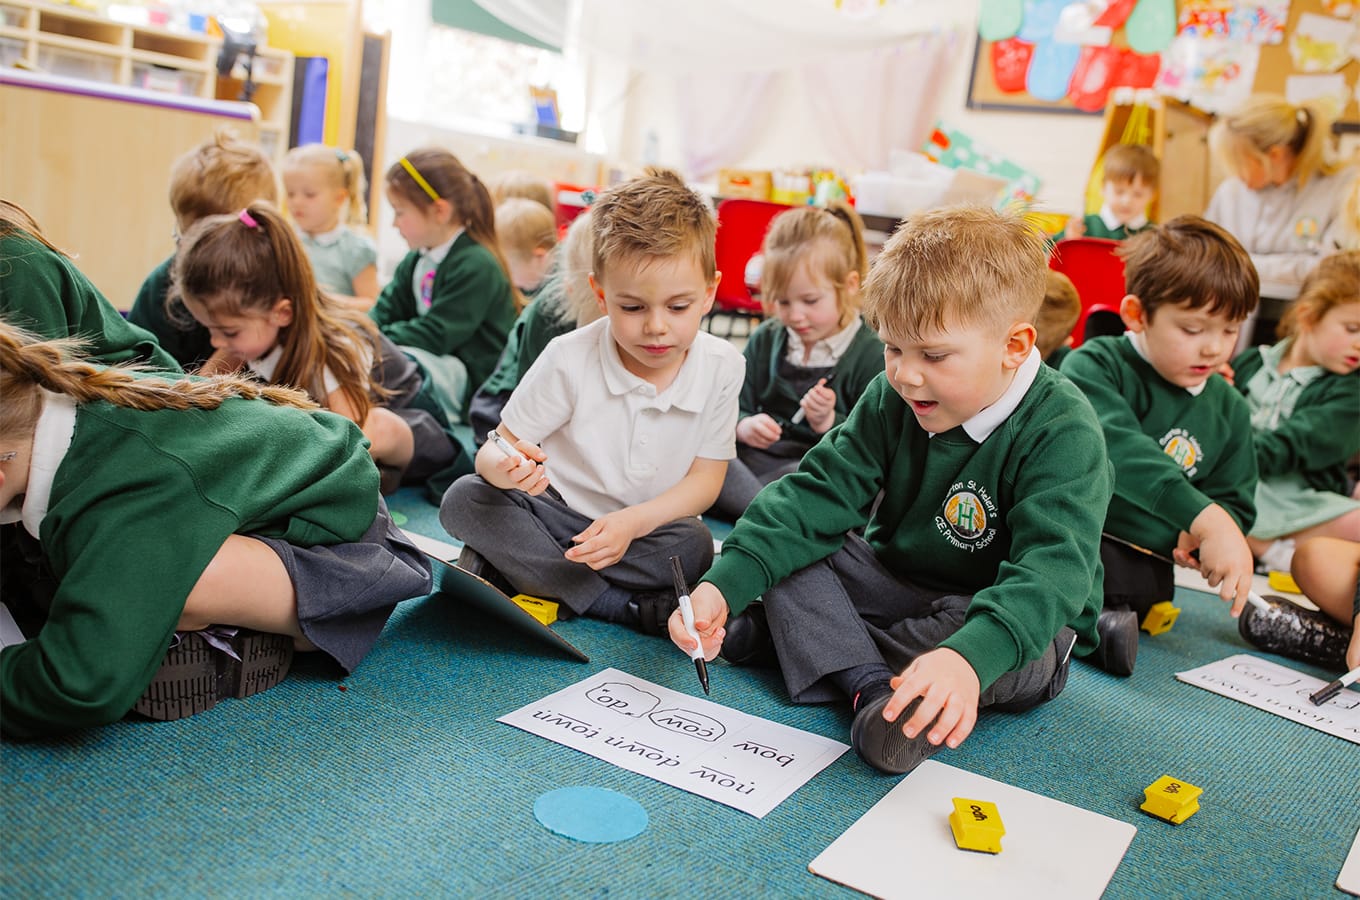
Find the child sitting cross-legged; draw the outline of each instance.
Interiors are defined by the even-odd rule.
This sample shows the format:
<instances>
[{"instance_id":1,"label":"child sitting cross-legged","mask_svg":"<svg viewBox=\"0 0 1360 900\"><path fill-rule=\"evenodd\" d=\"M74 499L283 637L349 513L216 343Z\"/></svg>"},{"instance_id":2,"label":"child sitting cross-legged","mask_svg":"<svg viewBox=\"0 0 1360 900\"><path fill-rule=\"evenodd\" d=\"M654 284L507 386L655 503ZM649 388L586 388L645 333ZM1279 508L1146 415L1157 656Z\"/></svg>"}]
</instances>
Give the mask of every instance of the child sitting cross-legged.
<instances>
[{"instance_id":1,"label":"child sitting cross-legged","mask_svg":"<svg viewBox=\"0 0 1360 900\"><path fill-rule=\"evenodd\" d=\"M1039 359L1032 322L1045 292L1045 241L1022 219L981 207L950 207L913 216L900 226L874 264L865 287L864 314L884 343L885 371L873 380L846 420L807 452L799 469L762 490L725 540L722 555L691 594L704 655L751 659L753 645L771 638L790 694L798 704L847 698L854 712L849 739L862 759L886 773L908 772L943 746L957 747L970 735L981 709L1022 711L1055 697L1065 684L1070 651L1092 649L1100 601L1099 528L1110 492L1110 468L1096 416L1078 390ZM687 652L695 647L677 613L668 623L672 640ZM728 618L763 594L765 616Z\"/></svg>"},{"instance_id":2,"label":"child sitting cross-legged","mask_svg":"<svg viewBox=\"0 0 1360 900\"><path fill-rule=\"evenodd\" d=\"M604 193L592 208L594 289L605 317L551 341L519 383L504 408L497 431L523 456L517 463L489 440L476 455L476 472L455 482L441 503L441 524L466 545L459 565L528 595L557 598L573 612L631 625L646 633L662 634L676 602L667 558L679 555L687 578L697 578L712 561L712 536L697 516L714 502L735 449L735 425L744 365L742 355L731 345L700 330L720 277L714 267L714 217L705 202L672 173L656 170Z\"/></svg>"},{"instance_id":3,"label":"child sitting cross-legged","mask_svg":"<svg viewBox=\"0 0 1360 900\"><path fill-rule=\"evenodd\" d=\"M1182 216L1130 238L1123 248L1128 293L1120 304L1126 335L1090 339L1064 359L1061 370L1088 396L1100 419L1115 467L1115 490L1105 522L1101 554L1105 572L1104 610L1099 625L1101 644L1091 660L1112 674L1130 675L1136 660L1139 624L1153 604L1173 598L1173 562L1197 568L1239 616L1251 586L1253 559L1244 534L1254 522L1257 473L1248 405L1217 372L1229 359L1241 327L1258 300L1258 277L1244 248L1222 228L1196 216Z\"/></svg>"}]
</instances>

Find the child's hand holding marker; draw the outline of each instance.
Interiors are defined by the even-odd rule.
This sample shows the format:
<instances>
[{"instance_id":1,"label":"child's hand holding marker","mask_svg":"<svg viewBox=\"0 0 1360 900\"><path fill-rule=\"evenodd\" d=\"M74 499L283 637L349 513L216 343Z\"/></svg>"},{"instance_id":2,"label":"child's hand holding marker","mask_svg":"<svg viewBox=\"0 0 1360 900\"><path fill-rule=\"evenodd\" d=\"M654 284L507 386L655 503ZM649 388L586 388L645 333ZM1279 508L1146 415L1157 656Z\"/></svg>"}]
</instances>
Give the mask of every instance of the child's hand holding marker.
<instances>
[{"instance_id":1,"label":"child's hand holding marker","mask_svg":"<svg viewBox=\"0 0 1360 900\"><path fill-rule=\"evenodd\" d=\"M793 424L797 424L805 419L814 432L822 434L829 430L835 422L836 393L828 386L834 377L834 372L821 379L805 394L800 402L800 408L791 420Z\"/></svg>"},{"instance_id":2,"label":"child's hand holding marker","mask_svg":"<svg viewBox=\"0 0 1360 900\"><path fill-rule=\"evenodd\" d=\"M728 605L721 592L711 583L701 582L689 594L696 629L707 661L715 659L722 647L728 613ZM681 612L678 608L668 620L668 632L673 643L688 655L694 648L694 641L689 635Z\"/></svg>"},{"instance_id":3,"label":"child's hand holding marker","mask_svg":"<svg viewBox=\"0 0 1360 900\"><path fill-rule=\"evenodd\" d=\"M503 453L504 458L496 464L497 468L505 473L511 482L509 486L521 490L531 495L538 495L550 489L550 482L543 464L546 460L546 455L541 448L529 442L521 440L512 445L498 430L492 429L486 437Z\"/></svg>"}]
</instances>

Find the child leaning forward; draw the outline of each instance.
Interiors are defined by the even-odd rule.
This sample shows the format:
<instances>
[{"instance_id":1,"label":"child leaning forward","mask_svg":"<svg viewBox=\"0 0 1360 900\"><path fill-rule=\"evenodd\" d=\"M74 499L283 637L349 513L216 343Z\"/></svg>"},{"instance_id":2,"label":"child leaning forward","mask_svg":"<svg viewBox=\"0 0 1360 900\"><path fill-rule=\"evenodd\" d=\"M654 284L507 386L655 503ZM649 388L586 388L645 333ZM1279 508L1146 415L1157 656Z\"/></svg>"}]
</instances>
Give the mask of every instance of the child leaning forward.
<instances>
[{"instance_id":1,"label":"child leaning forward","mask_svg":"<svg viewBox=\"0 0 1360 900\"><path fill-rule=\"evenodd\" d=\"M725 542L722 556L691 594L705 655L747 659L768 628L791 698L801 704L847 698L853 707L850 741L862 758L884 772L907 772L944 745L956 747L971 733L980 709L1020 711L1050 700L1065 686L1070 651L1093 648L1100 600L1099 529L1111 491L1110 468L1096 416L1078 391L1039 359L1032 322L1045 292L1044 239L1018 219L981 208L956 207L920 214L904 223L885 246L866 283L865 316L885 343L885 373L872 381L850 416L807 453L799 470L761 491ZM668 624L677 646L693 649L678 614ZM763 594L763 611L727 621Z\"/></svg>"}]
</instances>

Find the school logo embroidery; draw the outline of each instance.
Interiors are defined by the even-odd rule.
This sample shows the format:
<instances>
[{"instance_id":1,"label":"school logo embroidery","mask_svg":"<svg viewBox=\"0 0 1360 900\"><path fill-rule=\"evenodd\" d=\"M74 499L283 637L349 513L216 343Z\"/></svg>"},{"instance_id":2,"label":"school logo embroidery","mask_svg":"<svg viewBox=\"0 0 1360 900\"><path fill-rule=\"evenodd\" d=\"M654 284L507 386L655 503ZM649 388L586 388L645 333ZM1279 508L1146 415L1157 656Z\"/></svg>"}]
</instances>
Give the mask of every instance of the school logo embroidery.
<instances>
[{"instance_id":1,"label":"school logo embroidery","mask_svg":"<svg viewBox=\"0 0 1360 900\"><path fill-rule=\"evenodd\" d=\"M956 548L971 551L983 549L995 539L997 528L989 524L997 520L997 510L988 490L973 480L952 484L942 508L942 514L936 517L937 531Z\"/></svg>"},{"instance_id":2,"label":"school logo embroidery","mask_svg":"<svg viewBox=\"0 0 1360 900\"><path fill-rule=\"evenodd\" d=\"M1198 466L1203 460L1203 451L1196 438L1183 428L1173 428L1165 434L1159 443L1165 453L1183 469L1188 478L1196 474Z\"/></svg>"},{"instance_id":3,"label":"school logo embroidery","mask_svg":"<svg viewBox=\"0 0 1360 900\"><path fill-rule=\"evenodd\" d=\"M1306 244L1312 244L1316 242L1320 231L1320 225L1317 219L1311 216L1305 215L1296 220L1294 227L1295 235Z\"/></svg>"}]
</instances>

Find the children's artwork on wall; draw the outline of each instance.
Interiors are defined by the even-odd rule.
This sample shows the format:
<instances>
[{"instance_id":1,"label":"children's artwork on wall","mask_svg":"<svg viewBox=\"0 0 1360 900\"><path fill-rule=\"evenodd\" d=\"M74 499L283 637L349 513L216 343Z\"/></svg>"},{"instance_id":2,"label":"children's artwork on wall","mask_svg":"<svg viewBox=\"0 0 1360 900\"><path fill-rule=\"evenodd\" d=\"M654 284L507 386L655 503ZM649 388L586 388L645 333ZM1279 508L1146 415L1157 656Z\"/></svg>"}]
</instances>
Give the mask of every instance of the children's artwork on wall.
<instances>
[{"instance_id":1,"label":"children's artwork on wall","mask_svg":"<svg viewBox=\"0 0 1360 900\"><path fill-rule=\"evenodd\" d=\"M1179 35L1226 38L1252 43L1277 44L1282 41L1290 6L1289 0L1183 0L1176 30Z\"/></svg>"},{"instance_id":2,"label":"children's artwork on wall","mask_svg":"<svg viewBox=\"0 0 1360 900\"><path fill-rule=\"evenodd\" d=\"M844 743L753 716L694 696L674 691L611 668L503 716L497 720L620 767L761 818L849 749ZM679 655L675 666L689 668Z\"/></svg>"},{"instance_id":3,"label":"children's artwork on wall","mask_svg":"<svg viewBox=\"0 0 1360 900\"><path fill-rule=\"evenodd\" d=\"M1139 0L1125 24L1126 36L1131 49L1138 53L1153 54L1164 52L1176 33L1176 11L1175 0Z\"/></svg>"},{"instance_id":4,"label":"children's artwork on wall","mask_svg":"<svg viewBox=\"0 0 1360 900\"><path fill-rule=\"evenodd\" d=\"M1340 19L1329 16L1305 13L1299 19L1290 38L1289 45L1290 55L1297 70L1307 73L1334 72L1346 65L1351 59L1351 48L1356 38L1356 24L1354 20Z\"/></svg>"},{"instance_id":5,"label":"children's artwork on wall","mask_svg":"<svg viewBox=\"0 0 1360 900\"><path fill-rule=\"evenodd\" d=\"M1004 40L1017 34L1022 20L1023 0L981 0L979 15L979 33L985 40L994 41Z\"/></svg>"},{"instance_id":6,"label":"children's artwork on wall","mask_svg":"<svg viewBox=\"0 0 1360 900\"><path fill-rule=\"evenodd\" d=\"M1348 87L1344 75L1337 73L1330 74L1290 76L1285 83L1285 95L1289 102L1297 105L1310 100L1318 100L1328 105L1333 116L1338 115L1348 101Z\"/></svg>"},{"instance_id":7,"label":"children's artwork on wall","mask_svg":"<svg viewBox=\"0 0 1360 900\"><path fill-rule=\"evenodd\" d=\"M1360 744L1360 691L1348 688L1321 705L1313 705L1308 698L1326 685L1326 681L1249 654L1238 654L1176 675L1178 680L1263 710L1353 743Z\"/></svg>"},{"instance_id":8,"label":"children's artwork on wall","mask_svg":"<svg viewBox=\"0 0 1360 900\"><path fill-rule=\"evenodd\" d=\"M1252 93L1260 58L1260 45L1219 38L1210 38L1182 35L1176 38L1165 57L1156 87L1159 92L1183 101L1205 111L1219 113L1232 109L1239 105Z\"/></svg>"}]
</instances>

